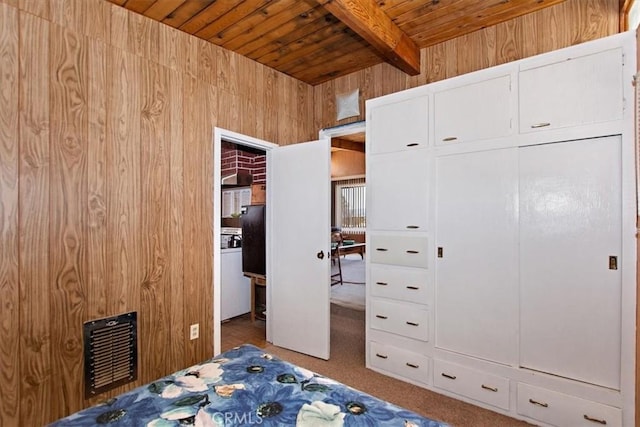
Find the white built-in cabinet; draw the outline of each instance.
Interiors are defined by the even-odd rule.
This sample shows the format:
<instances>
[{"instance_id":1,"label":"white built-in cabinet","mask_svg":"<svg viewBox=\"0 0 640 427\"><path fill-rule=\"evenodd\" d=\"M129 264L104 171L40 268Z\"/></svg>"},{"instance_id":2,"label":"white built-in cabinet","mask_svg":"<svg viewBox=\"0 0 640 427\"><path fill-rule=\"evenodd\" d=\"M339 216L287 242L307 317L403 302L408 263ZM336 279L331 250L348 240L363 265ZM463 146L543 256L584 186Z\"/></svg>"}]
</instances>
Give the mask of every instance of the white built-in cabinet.
<instances>
[{"instance_id":1,"label":"white built-in cabinet","mask_svg":"<svg viewBox=\"0 0 640 427\"><path fill-rule=\"evenodd\" d=\"M367 323L370 329L369 337L368 358L373 366L401 377L409 376L415 381L426 383L430 373L430 358L422 355L431 335L431 323L429 280L427 272L429 261L429 241L427 237L429 193L425 191L424 182L429 178L431 168L426 150L429 137L429 96L417 96L398 99L371 111L370 125L379 137L368 142L367 182L374 185L367 185L368 256L371 268L368 272L368 282L373 284L368 297Z\"/></svg>"},{"instance_id":2,"label":"white built-in cabinet","mask_svg":"<svg viewBox=\"0 0 640 427\"><path fill-rule=\"evenodd\" d=\"M374 370L538 425L632 426L635 414L636 188L634 161L634 114L635 34L625 33L367 101L367 366Z\"/></svg>"}]
</instances>

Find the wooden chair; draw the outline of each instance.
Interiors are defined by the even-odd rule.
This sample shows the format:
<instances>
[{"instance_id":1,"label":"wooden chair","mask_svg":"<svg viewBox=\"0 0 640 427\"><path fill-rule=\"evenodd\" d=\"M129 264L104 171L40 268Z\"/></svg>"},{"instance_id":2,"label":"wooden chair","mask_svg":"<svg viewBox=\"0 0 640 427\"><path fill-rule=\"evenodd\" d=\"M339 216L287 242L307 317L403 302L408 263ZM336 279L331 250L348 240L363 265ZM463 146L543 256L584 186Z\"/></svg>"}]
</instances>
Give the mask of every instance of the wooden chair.
<instances>
[{"instance_id":1,"label":"wooden chair","mask_svg":"<svg viewBox=\"0 0 640 427\"><path fill-rule=\"evenodd\" d=\"M343 283L340 258L340 248L342 245L344 240L341 231L333 229L331 235L331 255L332 265L335 265L337 261L338 272L331 275L331 286L338 284L342 285Z\"/></svg>"}]
</instances>

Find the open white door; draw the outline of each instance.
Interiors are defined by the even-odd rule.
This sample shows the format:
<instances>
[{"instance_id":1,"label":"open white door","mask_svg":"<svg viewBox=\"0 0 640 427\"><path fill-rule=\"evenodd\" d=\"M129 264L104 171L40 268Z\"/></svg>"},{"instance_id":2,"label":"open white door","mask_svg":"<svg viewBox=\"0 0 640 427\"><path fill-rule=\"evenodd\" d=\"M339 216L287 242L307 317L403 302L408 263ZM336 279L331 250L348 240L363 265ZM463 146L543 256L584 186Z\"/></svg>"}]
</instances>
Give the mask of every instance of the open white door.
<instances>
[{"instance_id":1,"label":"open white door","mask_svg":"<svg viewBox=\"0 0 640 427\"><path fill-rule=\"evenodd\" d=\"M326 140L283 146L270 150L268 181L270 228L268 256L267 287L269 294L267 321L271 341L274 345L324 359L329 359L330 314L330 144Z\"/></svg>"}]
</instances>

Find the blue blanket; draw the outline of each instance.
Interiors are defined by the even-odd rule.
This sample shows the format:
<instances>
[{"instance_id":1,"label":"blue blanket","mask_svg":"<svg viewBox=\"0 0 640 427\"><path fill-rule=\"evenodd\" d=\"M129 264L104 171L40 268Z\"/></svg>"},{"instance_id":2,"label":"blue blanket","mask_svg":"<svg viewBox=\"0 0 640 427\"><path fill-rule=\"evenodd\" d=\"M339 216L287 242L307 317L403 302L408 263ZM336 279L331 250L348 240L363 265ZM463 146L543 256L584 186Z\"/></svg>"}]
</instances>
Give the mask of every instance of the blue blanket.
<instances>
[{"instance_id":1,"label":"blue blanket","mask_svg":"<svg viewBox=\"0 0 640 427\"><path fill-rule=\"evenodd\" d=\"M441 423L424 417L277 358L252 345L244 345L228 351L206 362L178 372L114 398L107 402L81 411L55 422L51 426L92 426L105 424L109 426L151 426L155 427L187 425L204 426L242 426L255 425L274 426L293 425L314 427L319 426L446 426Z\"/></svg>"}]
</instances>

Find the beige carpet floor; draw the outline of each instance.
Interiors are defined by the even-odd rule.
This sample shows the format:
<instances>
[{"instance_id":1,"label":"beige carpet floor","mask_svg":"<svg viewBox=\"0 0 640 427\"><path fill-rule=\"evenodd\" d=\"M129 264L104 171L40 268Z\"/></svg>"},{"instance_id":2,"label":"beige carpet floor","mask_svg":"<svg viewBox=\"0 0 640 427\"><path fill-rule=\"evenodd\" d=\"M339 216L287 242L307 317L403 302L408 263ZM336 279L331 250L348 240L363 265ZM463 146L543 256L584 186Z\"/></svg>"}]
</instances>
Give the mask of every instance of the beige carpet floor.
<instances>
[{"instance_id":1,"label":"beige carpet floor","mask_svg":"<svg viewBox=\"0 0 640 427\"><path fill-rule=\"evenodd\" d=\"M413 411L427 417L448 423L454 426L493 427L524 426L529 424L427 390L377 373L365 368L365 313L363 312L331 304L331 356L329 361L318 359L271 345L266 345L265 350L283 359L350 386Z\"/></svg>"},{"instance_id":2,"label":"beige carpet floor","mask_svg":"<svg viewBox=\"0 0 640 427\"><path fill-rule=\"evenodd\" d=\"M345 283L342 285L334 285L331 290L331 297L330 299L331 303L344 307L360 311L365 311L365 285Z\"/></svg>"},{"instance_id":3,"label":"beige carpet floor","mask_svg":"<svg viewBox=\"0 0 640 427\"><path fill-rule=\"evenodd\" d=\"M342 284L336 284L331 287L331 303L345 307L361 311L365 311L365 261L357 254L350 254L340 259L342 274ZM332 274L338 273L338 263L332 265Z\"/></svg>"}]
</instances>

